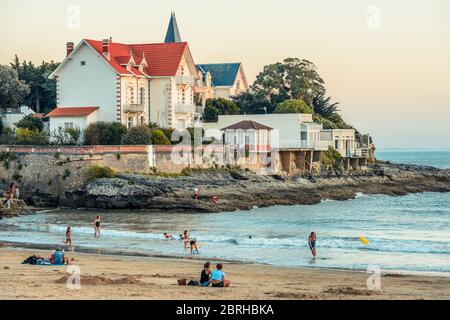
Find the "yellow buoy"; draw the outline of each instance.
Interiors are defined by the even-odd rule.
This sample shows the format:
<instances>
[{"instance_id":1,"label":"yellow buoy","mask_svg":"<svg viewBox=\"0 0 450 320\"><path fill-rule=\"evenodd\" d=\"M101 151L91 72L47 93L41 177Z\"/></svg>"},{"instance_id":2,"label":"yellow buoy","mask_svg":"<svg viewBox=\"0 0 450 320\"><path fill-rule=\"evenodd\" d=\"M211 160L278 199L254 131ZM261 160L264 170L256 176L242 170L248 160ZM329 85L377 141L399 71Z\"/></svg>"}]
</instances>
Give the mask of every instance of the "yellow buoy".
<instances>
[{"instance_id":1,"label":"yellow buoy","mask_svg":"<svg viewBox=\"0 0 450 320\"><path fill-rule=\"evenodd\" d=\"M361 236L360 236L359 240L364 244L366 244L366 246L369 242L365 237Z\"/></svg>"}]
</instances>

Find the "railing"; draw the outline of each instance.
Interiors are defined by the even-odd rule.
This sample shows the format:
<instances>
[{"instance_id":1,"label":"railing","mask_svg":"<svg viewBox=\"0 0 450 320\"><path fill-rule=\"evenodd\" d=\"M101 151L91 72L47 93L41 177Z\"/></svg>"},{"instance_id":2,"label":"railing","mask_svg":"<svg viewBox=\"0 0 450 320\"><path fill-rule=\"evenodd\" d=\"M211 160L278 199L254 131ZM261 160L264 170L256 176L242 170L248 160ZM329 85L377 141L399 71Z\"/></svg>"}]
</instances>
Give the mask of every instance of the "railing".
<instances>
[{"instance_id":1,"label":"railing","mask_svg":"<svg viewBox=\"0 0 450 320\"><path fill-rule=\"evenodd\" d=\"M194 76L182 75L178 75L180 76L175 76L175 80L176 84L192 84L196 81L195 80Z\"/></svg>"},{"instance_id":2,"label":"railing","mask_svg":"<svg viewBox=\"0 0 450 320\"><path fill-rule=\"evenodd\" d=\"M144 108L145 108L144 104L123 104L123 112L127 113L132 112L144 112Z\"/></svg>"},{"instance_id":3,"label":"railing","mask_svg":"<svg viewBox=\"0 0 450 320\"><path fill-rule=\"evenodd\" d=\"M175 107L175 112L178 113L195 113L196 109L196 106L194 105L180 104L176 104Z\"/></svg>"},{"instance_id":4,"label":"railing","mask_svg":"<svg viewBox=\"0 0 450 320\"><path fill-rule=\"evenodd\" d=\"M323 150L327 150L329 145L333 145L333 141L321 140L280 140L279 143L279 148L284 149L304 149ZM272 143L272 147L273 146L277 145L273 142Z\"/></svg>"},{"instance_id":5,"label":"railing","mask_svg":"<svg viewBox=\"0 0 450 320\"><path fill-rule=\"evenodd\" d=\"M367 148L357 148L359 149L355 149L354 156L357 157L368 158L369 154L369 149Z\"/></svg>"}]
</instances>

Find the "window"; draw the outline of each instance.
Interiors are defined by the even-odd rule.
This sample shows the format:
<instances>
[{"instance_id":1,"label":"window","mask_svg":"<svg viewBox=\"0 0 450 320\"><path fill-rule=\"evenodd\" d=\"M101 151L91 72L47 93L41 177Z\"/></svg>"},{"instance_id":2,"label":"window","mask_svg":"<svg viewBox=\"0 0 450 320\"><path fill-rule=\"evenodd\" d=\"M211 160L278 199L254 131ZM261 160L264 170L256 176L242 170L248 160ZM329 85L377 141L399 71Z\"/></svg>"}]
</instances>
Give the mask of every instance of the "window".
<instances>
[{"instance_id":1,"label":"window","mask_svg":"<svg viewBox=\"0 0 450 320\"><path fill-rule=\"evenodd\" d=\"M339 140L335 140L335 150L338 150L339 148Z\"/></svg>"},{"instance_id":2,"label":"window","mask_svg":"<svg viewBox=\"0 0 450 320\"><path fill-rule=\"evenodd\" d=\"M83 66L87 65L86 64L86 61L82 60L81 62L80 60L80 65Z\"/></svg>"},{"instance_id":3,"label":"window","mask_svg":"<svg viewBox=\"0 0 450 320\"><path fill-rule=\"evenodd\" d=\"M300 139L304 141L308 140L307 139L307 132L305 131L301 131L300 135Z\"/></svg>"},{"instance_id":4,"label":"window","mask_svg":"<svg viewBox=\"0 0 450 320\"><path fill-rule=\"evenodd\" d=\"M65 130L66 129L73 128L73 122L65 122L64 125Z\"/></svg>"},{"instance_id":5,"label":"window","mask_svg":"<svg viewBox=\"0 0 450 320\"><path fill-rule=\"evenodd\" d=\"M127 86L126 89L126 103L128 104L132 104L134 99L134 88L131 86Z\"/></svg>"},{"instance_id":6,"label":"window","mask_svg":"<svg viewBox=\"0 0 450 320\"><path fill-rule=\"evenodd\" d=\"M142 86L139 90L139 104L143 105L145 102L145 88L143 87Z\"/></svg>"},{"instance_id":7,"label":"window","mask_svg":"<svg viewBox=\"0 0 450 320\"><path fill-rule=\"evenodd\" d=\"M140 119L140 125L144 125L145 124L145 120L144 116L141 116Z\"/></svg>"},{"instance_id":8,"label":"window","mask_svg":"<svg viewBox=\"0 0 450 320\"><path fill-rule=\"evenodd\" d=\"M133 125L133 119L132 117L128 117L127 124L129 130Z\"/></svg>"}]
</instances>

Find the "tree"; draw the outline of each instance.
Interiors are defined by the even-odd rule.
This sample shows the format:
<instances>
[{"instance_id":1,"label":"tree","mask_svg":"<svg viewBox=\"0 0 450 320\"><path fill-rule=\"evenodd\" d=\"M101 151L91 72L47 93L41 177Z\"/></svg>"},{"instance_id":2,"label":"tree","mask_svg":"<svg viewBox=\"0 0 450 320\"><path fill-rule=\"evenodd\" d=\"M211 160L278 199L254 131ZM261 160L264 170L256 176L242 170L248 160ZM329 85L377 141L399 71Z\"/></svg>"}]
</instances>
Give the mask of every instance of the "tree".
<instances>
[{"instance_id":1,"label":"tree","mask_svg":"<svg viewBox=\"0 0 450 320\"><path fill-rule=\"evenodd\" d=\"M262 93L269 99L271 103L275 105L290 98L301 99L311 106L314 97L321 93L325 93L324 81L319 75L314 64L308 60L295 58L288 58L281 62L265 66L262 72L258 74L257 78L252 86L253 91Z\"/></svg>"},{"instance_id":2,"label":"tree","mask_svg":"<svg viewBox=\"0 0 450 320\"><path fill-rule=\"evenodd\" d=\"M336 114L337 115L339 102L337 102L331 103L331 97L327 97L322 93L320 93L320 94L313 98L312 105L313 108L315 113L318 114L323 117L328 118Z\"/></svg>"},{"instance_id":3,"label":"tree","mask_svg":"<svg viewBox=\"0 0 450 320\"><path fill-rule=\"evenodd\" d=\"M274 113L306 113L311 114L313 113L313 109L309 106L302 100L296 99L290 99L292 100L287 100L278 104L276 108Z\"/></svg>"},{"instance_id":4,"label":"tree","mask_svg":"<svg viewBox=\"0 0 450 320\"><path fill-rule=\"evenodd\" d=\"M42 119L40 118L33 117L32 115L27 115L14 125L18 128L28 129L31 130L37 130L42 133L44 127L44 123Z\"/></svg>"},{"instance_id":5,"label":"tree","mask_svg":"<svg viewBox=\"0 0 450 320\"><path fill-rule=\"evenodd\" d=\"M30 90L29 86L23 81L19 80L18 74L15 70L10 67L0 65L0 109L13 108L18 108L26 96L29 94Z\"/></svg>"},{"instance_id":6,"label":"tree","mask_svg":"<svg viewBox=\"0 0 450 320\"><path fill-rule=\"evenodd\" d=\"M207 99L204 111L203 118L205 122L218 122L218 115L234 115L239 114L240 111L238 106L233 101L222 98L216 98L212 99Z\"/></svg>"},{"instance_id":7,"label":"tree","mask_svg":"<svg viewBox=\"0 0 450 320\"><path fill-rule=\"evenodd\" d=\"M22 80L30 86L30 91L24 99L24 103L33 108L37 112L46 112L52 110L56 105L56 81L53 79L49 79L50 74L60 65L53 61L47 62L43 61L37 68L30 60L29 62L23 61L21 64L17 55L16 55L13 63L11 63L11 67L17 71L20 80Z\"/></svg>"},{"instance_id":8,"label":"tree","mask_svg":"<svg viewBox=\"0 0 450 320\"><path fill-rule=\"evenodd\" d=\"M119 123L115 122L97 122L89 125L85 130L84 134L85 144L90 145L120 145L121 143L122 136L127 132L127 128L123 125Z\"/></svg>"},{"instance_id":9,"label":"tree","mask_svg":"<svg viewBox=\"0 0 450 320\"><path fill-rule=\"evenodd\" d=\"M236 103L240 110L240 114L258 114L273 113L275 106L270 103L270 102L263 94L250 92L243 92L238 95L233 97L232 96L232 101Z\"/></svg>"},{"instance_id":10,"label":"tree","mask_svg":"<svg viewBox=\"0 0 450 320\"><path fill-rule=\"evenodd\" d=\"M122 136L122 144L127 145L144 145L151 144L152 142L152 138L151 129L146 125L141 125L143 126L131 127L126 134Z\"/></svg>"}]
</instances>

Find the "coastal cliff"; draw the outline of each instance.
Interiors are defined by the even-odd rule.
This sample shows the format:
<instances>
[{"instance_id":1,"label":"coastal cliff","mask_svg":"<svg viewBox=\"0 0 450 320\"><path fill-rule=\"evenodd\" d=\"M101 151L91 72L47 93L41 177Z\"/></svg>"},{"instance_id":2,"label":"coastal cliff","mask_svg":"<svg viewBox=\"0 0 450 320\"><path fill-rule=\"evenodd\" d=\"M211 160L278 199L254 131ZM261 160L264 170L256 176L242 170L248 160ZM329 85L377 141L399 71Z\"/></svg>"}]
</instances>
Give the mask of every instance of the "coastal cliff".
<instances>
[{"instance_id":1,"label":"coastal cliff","mask_svg":"<svg viewBox=\"0 0 450 320\"><path fill-rule=\"evenodd\" d=\"M186 176L167 177L126 173L118 174L116 178L103 178L87 183L85 187L59 194L48 194L37 192L28 196L27 201L30 205L41 206L82 207L108 209L141 209L162 211L211 212L246 210L256 207L280 205L315 204L324 199L343 200L354 198L358 193L373 194L402 195L421 192L450 192L450 171L428 167L392 164L387 162L379 162L370 166L364 171L355 171L341 174L303 175L282 176L278 175L264 176L247 171L210 170L194 171ZM200 197L196 201L192 196L194 188L199 188ZM213 196L219 197L217 205L211 201Z\"/></svg>"}]
</instances>

